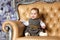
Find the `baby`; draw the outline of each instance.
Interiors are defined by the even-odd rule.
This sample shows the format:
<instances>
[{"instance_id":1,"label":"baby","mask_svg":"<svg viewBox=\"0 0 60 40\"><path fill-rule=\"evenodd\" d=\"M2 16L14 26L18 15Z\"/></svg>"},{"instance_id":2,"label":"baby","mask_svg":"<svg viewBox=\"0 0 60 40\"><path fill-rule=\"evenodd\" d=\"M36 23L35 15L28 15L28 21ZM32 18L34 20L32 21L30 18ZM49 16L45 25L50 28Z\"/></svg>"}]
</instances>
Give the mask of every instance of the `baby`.
<instances>
[{"instance_id":1,"label":"baby","mask_svg":"<svg viewBox=\"0 0 60 40\"><path fill-rule=\"evenodd\" d=\"M25 31L25 36L47 36L47 33L46 33L42 31L46 31L44 29L46 28L45 24L40 20L39 13L39 9L37 8L32 8L30 14L30 18L28 22L23 22L23 24L27 26L26 30Z\"/></svg>"}]
</instances>

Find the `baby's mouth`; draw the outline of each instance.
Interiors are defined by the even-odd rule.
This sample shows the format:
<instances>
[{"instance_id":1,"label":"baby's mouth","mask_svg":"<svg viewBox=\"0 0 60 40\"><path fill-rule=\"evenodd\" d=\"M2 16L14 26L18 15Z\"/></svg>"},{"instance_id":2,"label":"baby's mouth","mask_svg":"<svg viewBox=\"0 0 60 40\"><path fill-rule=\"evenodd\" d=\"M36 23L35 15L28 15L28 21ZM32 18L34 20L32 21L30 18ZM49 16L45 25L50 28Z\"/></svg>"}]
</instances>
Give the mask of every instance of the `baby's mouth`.
<instances>
[{"instance_id":1,"label":"baby's mouth","mask_svg":"<svg viewBox=\"0 0 60 40\"><path fill-rule=\"evenodd\" d=\"M34 16L31 17L34 18Z\"/></svg>"}]
</instances>

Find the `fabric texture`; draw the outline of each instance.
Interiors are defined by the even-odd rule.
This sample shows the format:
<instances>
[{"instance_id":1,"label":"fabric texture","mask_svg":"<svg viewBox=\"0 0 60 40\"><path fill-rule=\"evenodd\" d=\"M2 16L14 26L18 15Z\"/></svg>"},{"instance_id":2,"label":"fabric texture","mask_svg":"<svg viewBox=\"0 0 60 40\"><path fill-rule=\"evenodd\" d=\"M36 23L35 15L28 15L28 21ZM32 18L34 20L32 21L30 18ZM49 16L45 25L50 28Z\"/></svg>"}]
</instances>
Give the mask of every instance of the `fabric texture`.
<instances>
[{"instance_id":1,"label":"fabric texture","mask_svg":"<svg viewBox=\"0 0 60 40\"><path fill-rule=\"evenodd\" d=\"M26 29L25 33L28 32L29 32L31 36L38 36L40 31L42 31L42 28L40 26L40 19L29 19L29 25Z\"/></svg>"}]
</instances>

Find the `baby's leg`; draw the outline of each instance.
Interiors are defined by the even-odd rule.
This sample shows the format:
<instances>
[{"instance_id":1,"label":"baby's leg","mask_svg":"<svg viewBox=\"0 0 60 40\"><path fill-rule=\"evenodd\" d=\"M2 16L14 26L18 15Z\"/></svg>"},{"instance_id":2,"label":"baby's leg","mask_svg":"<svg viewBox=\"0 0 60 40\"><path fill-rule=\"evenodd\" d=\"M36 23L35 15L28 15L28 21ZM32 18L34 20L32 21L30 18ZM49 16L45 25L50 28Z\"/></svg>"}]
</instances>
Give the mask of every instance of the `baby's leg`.
<instances>
[{"instance_id":1,"label":"baby's leg","mask_svg":"<svg viewBox=\"0 0 60 40\"><path fill-rule=\"evenodd\" d=\"M26 38L28 36L30 36L30 34L31 33L27 32L25 34Z\"/></svg>"},{"instance_id":2,"label":"baby's leg","mask_svg":"<svg viewBox=\"0 0 60 40\"><path fill-rule=\"evenodd\" d=\"M40 33L39 31L39 36L47 36L47 33L45 33L41 31Z\"/></svg>"}]
</instances>

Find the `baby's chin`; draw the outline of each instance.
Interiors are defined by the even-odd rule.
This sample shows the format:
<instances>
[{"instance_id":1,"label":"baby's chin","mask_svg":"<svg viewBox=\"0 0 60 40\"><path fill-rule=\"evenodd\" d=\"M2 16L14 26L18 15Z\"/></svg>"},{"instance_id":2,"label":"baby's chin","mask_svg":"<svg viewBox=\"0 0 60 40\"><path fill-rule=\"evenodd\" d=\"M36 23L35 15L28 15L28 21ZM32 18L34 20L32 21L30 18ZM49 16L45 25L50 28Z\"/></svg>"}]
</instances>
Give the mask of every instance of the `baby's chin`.
<instances>
[{"instance_id":1,"label":"baby's chin","mask_svg":"<svg viewBox=\"0 0 60 40\"><path fill-rule=\"evenodd\" d=\"M30 18L33 19L37 19L35 18Z\"/></svg>"}]
</instances>

